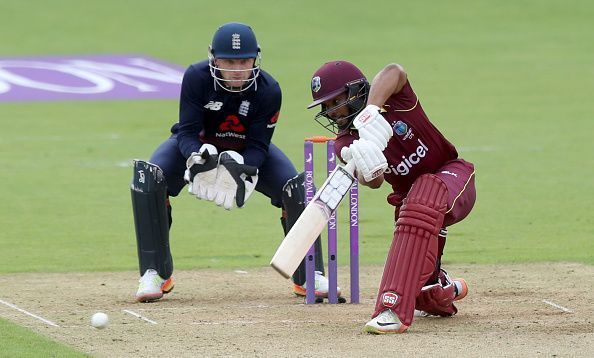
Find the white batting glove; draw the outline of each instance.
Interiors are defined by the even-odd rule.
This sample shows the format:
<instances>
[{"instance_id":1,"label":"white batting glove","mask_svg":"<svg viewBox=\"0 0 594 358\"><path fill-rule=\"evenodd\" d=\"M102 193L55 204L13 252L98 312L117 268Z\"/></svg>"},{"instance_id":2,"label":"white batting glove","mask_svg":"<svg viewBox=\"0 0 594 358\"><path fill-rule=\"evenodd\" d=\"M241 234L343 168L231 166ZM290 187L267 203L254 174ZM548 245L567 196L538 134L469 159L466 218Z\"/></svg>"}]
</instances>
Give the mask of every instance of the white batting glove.
<instances>
[{"instance_id":1,"label":"white batting glove","mask_svg":"<svg viewBox=\"0 0 594 358\"><path fill-rule=\"evenodd\" d=\"M193 152L187 160L186 164L187 168L184 174L184 179L189 186L188 190L190 194L195 195L198 199L207 200L213 200L208 198L214 195L213 193L217 175L217 169L218 151L212 144L203 144L198 152Z\"/></svg>"},{"instance_id":2,"label":"white batting glove","mask_svg":"<svg viewBox=\"0 0 594 358\"><path fill-rule=\"evenodd\" d=\"M386 158L376 144L365 139L355 140L349 147L342 147L341 154L342 158L347 162L353 161L358 173L363 176L366 182L369 182L381 175L388 166Z\"/></svg>"},{"instance_id":3,"label":"white batting glove","mask_svg":"<svg viewBox=\"0 0 594 358\"><path fill-rule=\"evenodd\" d=\"M219 155L218 162L216 182L214 188L214 196L212 197L216 204L230 210L236 206L241 209L254 190L258 179L258 168L244 164L243 156L234 151L224 151Z\"/></svg>"},{"instance_id":4,"label":"white batting glove","mask_svg":"<svg viewBox=\"0 0 594 358\"><path fill-rule=\"evenodd\" d=\"M387 146L387 144L393 134L393 129L380 113L380 108L375 105L367 105L365 109L357 115L353 122L354 126L358 130L360 138L368 140L376 144L379 149L383 151Z\"/></svg>"}]
</instances>

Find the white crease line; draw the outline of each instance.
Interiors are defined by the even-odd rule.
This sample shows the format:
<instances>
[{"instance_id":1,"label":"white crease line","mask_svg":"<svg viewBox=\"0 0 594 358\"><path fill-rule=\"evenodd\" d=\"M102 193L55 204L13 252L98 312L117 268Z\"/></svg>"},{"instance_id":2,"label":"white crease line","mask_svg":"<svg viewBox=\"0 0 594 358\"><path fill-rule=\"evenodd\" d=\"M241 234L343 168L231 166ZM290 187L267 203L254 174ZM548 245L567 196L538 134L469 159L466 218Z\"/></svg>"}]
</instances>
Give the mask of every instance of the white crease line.
<instances>
[{"instance_id":1,"label":"white crease line","mask_svg":"<svg viewBox=\"0 0 594 358\"><path fill-rule=\"evenodd\" d=\"M0 300L0 304L1 303L20 312L25 314L42 321L43 322L51 326L55 327L59 327L58 325L48 320L29 312L3 300Z\"/></svg>"},{"instance_id":2,"label":"white crease line","mask_svg":"<svg viewBox=\"0 0 594 358\"><path fill-rule=\"evenodd\" d=\"M572 313L573 311L567 308L550 301L544 299L541 301L545 303L561 310L565 312Z\"/></svg>"},{"instance_id":3,"label":"white crease line","mask_svg":"<svg viewBox=\"0 0 594 358\"><path fill-rule=\"evenodd\" d=\"M152 324L156 324L158 323L145 317L135 312L129 310L125 310L124 308L123 312L130 314L147 322Z\"/></svg>"},{"instance_id":4,"label":"white crease line","mask_svg":"<svg viewBox=\"0 0 594 358\"><path fill-rule=\"evenodd\" d=\"M270 324L297 324L320 323L320 321L312 320L277 320L273 321L267 320L257 320L253 321L245 320L229 320L225 321L206 321L192 322L191 325L247 325Z\"/></svg>"}]
</instances>

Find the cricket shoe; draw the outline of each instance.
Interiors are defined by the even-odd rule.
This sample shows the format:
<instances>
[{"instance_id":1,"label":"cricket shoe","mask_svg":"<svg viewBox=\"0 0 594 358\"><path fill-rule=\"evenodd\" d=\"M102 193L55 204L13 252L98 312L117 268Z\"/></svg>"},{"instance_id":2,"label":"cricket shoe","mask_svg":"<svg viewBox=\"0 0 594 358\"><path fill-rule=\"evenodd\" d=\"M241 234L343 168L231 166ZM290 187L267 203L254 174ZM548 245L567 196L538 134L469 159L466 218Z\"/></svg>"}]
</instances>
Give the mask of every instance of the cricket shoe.
<instances>
[{"instance_id":1,"label":"cricket shoe","mask_svg":"<svg viewBox=\"0 0 594 358\"><path fill-rule=\"evenodd\" d=\"M319 298L327 298L329 289L329 282L327 278L319 271L315 271L315 296ZM306 283L302 284L304 285L293 284L293 291L295 295L300 296L306 296ZM341 291L339 287L337 287L337 296L340 297L341 295Z\"/></svg>"},{"instance_id":2,"label":"cricket shoe","mask_svg":"<svg viewBox=\"0 0 594 358\"><path fill-rule=\"evenodd\" d=\"M389 334L402 333L406 331L408 327L401 323L397 315L390 309L386 309L374 318L368 322L366 324L364 328L365 332L373 334Z\"/></svg>"},{"instance_id":3,"label":"cricket shoe","mask_svg":"<svg viewBox=\"0 0 594 358\"><path fill-rule=\"evenodd\" d=\"M173 277L166 279L161 278L154 269L148 269L145 273L139 280L139 287L135 297L137 302L150 302L158 300L162 298L164 294L169 293L174 287L174 282Z\"/></svg>"},{"instance_id":4,"label":"cricket shoe","mask_svg":"<svg viewBox=\"0 0 594 358\"><path fill-rule=\"evenodd\" d=\"M452 279L452 281L455 286L456 292L455 296L454 301L457 301L463 299L468 293L468 286L465 280L461 278L454 278L456 279Z\"/></svg>"}]
</instances>

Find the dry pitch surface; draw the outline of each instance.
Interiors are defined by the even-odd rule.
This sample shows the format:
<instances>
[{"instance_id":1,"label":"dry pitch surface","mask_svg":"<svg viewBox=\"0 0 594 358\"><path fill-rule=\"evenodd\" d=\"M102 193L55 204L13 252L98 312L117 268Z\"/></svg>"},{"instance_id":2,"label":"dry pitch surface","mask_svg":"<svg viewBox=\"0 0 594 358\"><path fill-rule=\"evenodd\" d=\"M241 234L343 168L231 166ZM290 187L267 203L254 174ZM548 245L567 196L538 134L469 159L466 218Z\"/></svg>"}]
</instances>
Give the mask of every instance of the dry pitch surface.
<instances>
[{"instance_id":1,"label":"dry pitch surface","mask_svg":"<svg viewBox=\"0 0 594 358\"><path fill-rule=\"evenodd\" d=\"M167 355L175 357L208 356L317 356L450 356L480 357L489 356L594 356L594 266L566 263L494 266L447 266L452 275L463 277L469 282L470 294L458 304L459 314L451 318L417 318L409 330L403 335L374 336L363 333L362 328L372 312L382 267L363 267L361 274L361 305L304 305L303 300L292 295L289 283L269 268L241 271L196 270L175 272L177 284L175 290L160 302L149 304L134 303L133 297L136 287L137 273L23 274L0 276L0 316L82 351L101 357L127 357ZM93 329L88 322L95 311L104 311L110 316L110 325L104 330ZM348 294L348 276L345 269L341 267L339 280ZM40 318L35 318L5 304L11 304Z\"/></svg>"}]
</instances>

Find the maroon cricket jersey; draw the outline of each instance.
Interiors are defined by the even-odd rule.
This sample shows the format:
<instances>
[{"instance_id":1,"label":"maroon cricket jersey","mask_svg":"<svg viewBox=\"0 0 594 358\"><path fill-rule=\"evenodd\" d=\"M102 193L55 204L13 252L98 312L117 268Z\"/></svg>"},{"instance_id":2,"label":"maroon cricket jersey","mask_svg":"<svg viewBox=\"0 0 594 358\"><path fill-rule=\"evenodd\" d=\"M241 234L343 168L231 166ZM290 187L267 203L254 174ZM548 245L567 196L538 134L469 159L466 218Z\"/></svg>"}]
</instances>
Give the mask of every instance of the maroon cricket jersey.
<instances>
[{"instance_id":1,"label":"maroon cricket jersey","mask_svg":"<svg viewBox=\"0 0 594 358\"><path fill-rule=\"evenodd\" d=\"M410 84L408 79L403 88L397 93L388 98L383 107L382 115L392 126L394 134L388 143L387 148L383 151L388 163L388 167L384 173L385 180L392 185L394 192L406 195L416 178L423 174L437 172L446 162L457 158L458 154L456 149L439 131L429 120ZM348 146L358 137L358 132L352 129L340 132L335 143L335 150L338 156L343 147Z\"/></svg>"}]
</instances>

